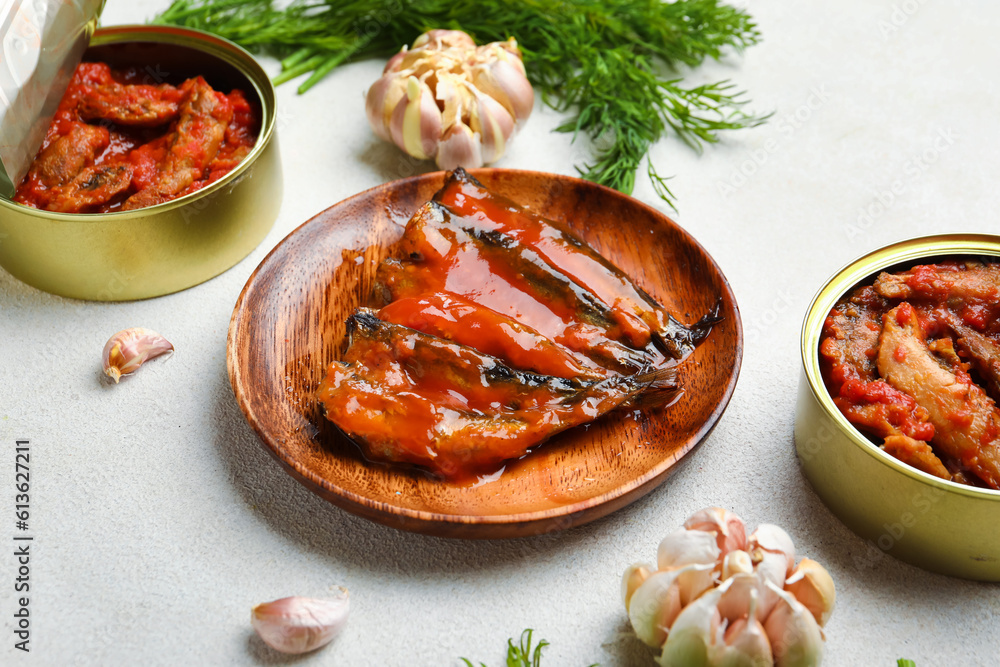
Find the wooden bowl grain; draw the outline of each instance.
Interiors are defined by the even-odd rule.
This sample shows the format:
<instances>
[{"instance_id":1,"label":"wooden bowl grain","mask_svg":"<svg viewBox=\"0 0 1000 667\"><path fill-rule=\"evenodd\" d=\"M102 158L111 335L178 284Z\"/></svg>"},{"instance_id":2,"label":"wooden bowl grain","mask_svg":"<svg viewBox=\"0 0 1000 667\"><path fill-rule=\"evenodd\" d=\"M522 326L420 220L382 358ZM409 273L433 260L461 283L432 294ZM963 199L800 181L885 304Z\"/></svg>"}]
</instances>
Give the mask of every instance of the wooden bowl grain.
<instances>
[{"instance_id":1,"label":"wooden bowl grain","mask_svg":"<svg viewBox=\"0 0 1000 667\"><path fill-rule=\"evenodd\" d=\"M444 184L443 171L387 183L344 200L310 219L277 245L250 277L236 304L229 331L227 360L230 379L238 404L268 450L292 476L318 495L355 514L402 529L448 537L501 538L538 534L586 523L627 505L662 483L680 459L706 438L726 408L736 384L742 356L743 336L738 308L728 282L709 254L686 232L660 212L614 190L572 177L520 170L484 169L471 172L486 186L550 218L564 221L683 321L692 323L719 302L723 319L707 339L678 369L683 396L668 408L641 414L614 412L593 423L560 434L524 458L510 463L497 478L474 485L443 482L416 470L370 462L324 418L314 393L329 363L345 351L345 320L355 308L368 302L376 267L399 237L410 215Z\"/></svg>"}]
</instances>

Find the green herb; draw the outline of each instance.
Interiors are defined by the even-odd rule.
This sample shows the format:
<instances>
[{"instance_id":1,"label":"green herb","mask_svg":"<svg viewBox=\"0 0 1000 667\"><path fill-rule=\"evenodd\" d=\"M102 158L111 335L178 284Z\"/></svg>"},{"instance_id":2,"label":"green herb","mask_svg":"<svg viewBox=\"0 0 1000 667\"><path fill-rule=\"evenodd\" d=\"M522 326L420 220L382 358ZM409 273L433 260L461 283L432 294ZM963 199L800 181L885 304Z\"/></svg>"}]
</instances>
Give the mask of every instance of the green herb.
<instances>
[{"instance_id":1,"label":"green herb","mask_svg":"<svg viewBox=\"0 0 1000 667\"><path fill-rule=\"evenodd\" d=\"M912 660L902 658L897 660L897 667L916 667L916 663Z\"/></svg>"},{"instance_id":2,"label":"green herb","mask_svg":"<svg viewBox=\"0 0 1000 667\"><path fill-rule=\"evenodd\" d=\"M595 143L596 159L579 170L585 178L631 194L637 171L652 144L672 132L698 152L707 143L716 143L720 131L756 126L767 118L743 111L744 96L727 81L687 87L676 68L695 67L707 58L718 59L730 48L738 51L759 41L757 28L747 13L715 0L516 0L295 0L285 8L276 8L272 0L177 0L154 21L213 31L252 50L268 52L282 59L283 72L275 79L277 84L310 73L298 90L302 94L342 63L373 57L387 57L429 28L464 29L480 43L517 37L529 78L547 105L570 114L558 131L587 134ZM658 195L672 205L672 194L651 163L646 168Z\"/></svg>"},{"instance_id":3,"label":"green herb","mask_svg":"<svg viewBox=\"0 0 1000 667\"><path fill-rule=\"evenodd\" d=\"M518 645L514 644L512 639L508 639L508 649L506 663L506 667L540 667L542 649L549 645L543 638L532 651L532 630L528 629L522 632ZM473 663L466 658L460 658L468 667L476 667ZM480 663L480 667L486 667L485 663ZM600 667L595 664L589 667Z\"/></svg>"}]
</instances>

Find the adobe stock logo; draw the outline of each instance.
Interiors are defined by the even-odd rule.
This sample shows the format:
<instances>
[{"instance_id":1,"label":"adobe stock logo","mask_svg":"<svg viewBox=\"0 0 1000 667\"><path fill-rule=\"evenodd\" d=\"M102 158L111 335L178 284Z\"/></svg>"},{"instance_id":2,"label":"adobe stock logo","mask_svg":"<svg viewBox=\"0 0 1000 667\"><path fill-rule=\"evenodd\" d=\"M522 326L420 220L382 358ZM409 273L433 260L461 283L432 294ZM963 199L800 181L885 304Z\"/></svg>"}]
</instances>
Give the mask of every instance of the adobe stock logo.
<instances>
[{"instance_id":1,"label":"adobe stock logo","mask_svg":"<svg viewBox=\"0 0 1000 667\"><path fill-rule=\"evenodd\" d=\"M726 179L716 181L718 194L728 197L741 188L780 151L791 142L796 133L810 121L814 116L831 98L825 84L810 89L803 103L797 106L793 112L777 118L773 126L780 138L772 136L765 140L762 147L746 152L746 158L736 168L732 170Z\"/></svg>"}]
</instances>

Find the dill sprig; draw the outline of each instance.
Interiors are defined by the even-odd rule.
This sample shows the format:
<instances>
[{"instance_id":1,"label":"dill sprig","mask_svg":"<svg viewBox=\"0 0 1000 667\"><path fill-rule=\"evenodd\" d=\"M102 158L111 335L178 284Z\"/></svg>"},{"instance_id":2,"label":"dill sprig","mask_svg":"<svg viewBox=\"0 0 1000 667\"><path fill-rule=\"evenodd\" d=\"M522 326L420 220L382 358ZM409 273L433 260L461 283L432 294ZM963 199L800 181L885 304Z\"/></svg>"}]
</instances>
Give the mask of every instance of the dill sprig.
<instances>
[{"instance_id":1,"label":"dill sprig","mask_svg":"<svg viewBox=\"0 0 1000 667\"><path fill-rule=\"evenodd\" d=\"M527 629L522 632L518 645L514 644L513 639L509 639L506 662L506 667L540 667L542 649L550 644L543 639L539 641L537 645L532 650L532 640L533 630ZM469 667L476 667L468 658L460 658ZM485 663L479 663L479 667L486 667ZM589 667L600 667L596 663Z\"/></svg>"},{"instance_id":2,"label":"dill sprig","mask_svg":"<svg viewBox=\"0 0 1000 667\"><path fill-rule=\"evenodd\" d=\"M717 141L720 131L756 126L767 118L744 111L745 96L728 81L687 87L678 69L696 67L707 58L719 59L729 50L741 51L761 39L755 24L747 13L717 0L512 0L299 0L279 9L272 0L177 0L154 21L208 30L258 52L268 52L282 59L282 72L275 80L276 84L309 74L297 91L302 94L342 63L373 57L387 57L432 27L462 29L481 43L515 37L522 50L528 76L546 104L569 115L557 131L588 135L595 145L595 160L579 169L583 177L630 194L633 190L636 173L652 144L672 133L696 150ZM673 207L673 196L651 162L646 168L658 195Z\"/></svg>"}]
</instances>

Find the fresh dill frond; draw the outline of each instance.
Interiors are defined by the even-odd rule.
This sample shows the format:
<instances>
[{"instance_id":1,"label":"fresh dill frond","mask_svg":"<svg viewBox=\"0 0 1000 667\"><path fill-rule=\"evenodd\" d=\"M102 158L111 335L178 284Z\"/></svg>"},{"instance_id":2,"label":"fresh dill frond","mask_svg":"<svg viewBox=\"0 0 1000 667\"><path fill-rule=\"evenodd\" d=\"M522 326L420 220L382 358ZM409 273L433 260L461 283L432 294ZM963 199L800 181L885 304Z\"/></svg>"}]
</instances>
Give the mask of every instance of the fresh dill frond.
<instances>
[{"instance_id":1,"label":"fresh dill frond","mask_svg":"<svg viewBox=\"0 0 1000 667\"><path fill-rule=\"evenodd\" d=\"M541 639L536 646L532 648L533 629L527 629L522 632L518 644L515 645L513 639L509 639L506 662L506 667L540 667L542 651L549 643ZM468 667L477 667L466 658L460 658ZM479 667L486 667L485 663L479 663ZM588 667L600 667L596 663Z\"/></svg>"},{"instance_id":2,"label":"fresh dill frond","mask_svg":"<svg viewBox=\"0 0 1000 667\"><path fill-rule=\"evenodd\" d=\"M719 139L719 132L756 126L768 118L744 111L745 97L728 81L686 87L677 69L696 67L707 58L719 59L729 50L740 52L761 39L756 26L746 11L712 0L513 0L296 0L279 10L273 0L177 0L154 21L210 31L258 52L267 52L281 59L283 71L274 81L278 84L309 74L298 90L302 94L342 63L373 57L387 57L431 28L462 29L481 43L515 37L523 53L529 79L546 104L569 115L558 131L589 136L596 144L594 160L578 169L583 177L630 194L633 190L637 171L653 143L672 133L697 151ZM651 163L646 168L657 194L673 207L674 197Z\"/></svg>"}]
</instances>

